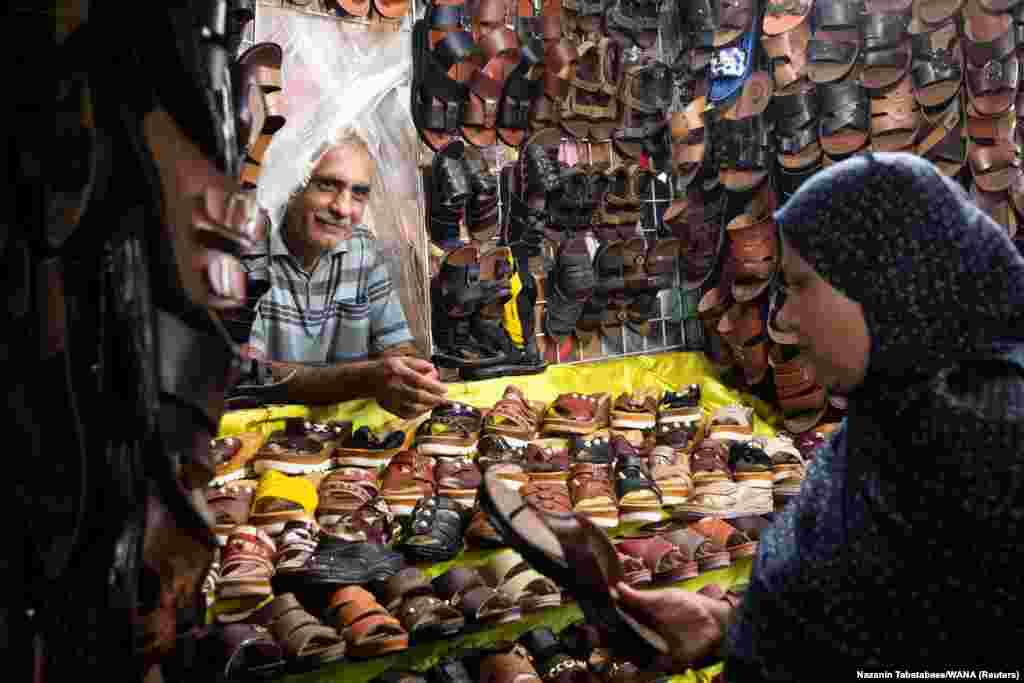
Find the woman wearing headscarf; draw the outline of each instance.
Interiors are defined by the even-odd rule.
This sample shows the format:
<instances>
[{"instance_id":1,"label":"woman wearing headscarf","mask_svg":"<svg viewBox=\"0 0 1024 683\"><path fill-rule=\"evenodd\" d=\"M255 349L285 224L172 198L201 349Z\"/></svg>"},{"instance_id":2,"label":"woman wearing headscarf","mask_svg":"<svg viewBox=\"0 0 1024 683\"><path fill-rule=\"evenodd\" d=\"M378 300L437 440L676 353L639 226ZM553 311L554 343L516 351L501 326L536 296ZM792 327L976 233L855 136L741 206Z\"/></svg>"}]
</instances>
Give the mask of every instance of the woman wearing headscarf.
<instances>
[{"instance_id":1,"label":"woman wearing headscarf","mask_svg":"<svg viewBox=\"0 0 1024 683\"><path fill-rule=\"evenodd\" d=\"M1019 650L1024 634L1022 522L1024 509L1024 261L1004 232L928 162L905 153L860 156L833 166L807 182L776 215L783 251L780 282L786 294L778 325L795 333L827 383L850 396L848 417L810 464L802 490L762 536L748 588L741 598L728 601L679 590L641 592L619 584L621 600L674 644L671 666L678 670L715 654L726 657L725 681L790 680L883 669L944 670L950 667L994 670L1023 658Z\"/></svg>"}]
</instances>

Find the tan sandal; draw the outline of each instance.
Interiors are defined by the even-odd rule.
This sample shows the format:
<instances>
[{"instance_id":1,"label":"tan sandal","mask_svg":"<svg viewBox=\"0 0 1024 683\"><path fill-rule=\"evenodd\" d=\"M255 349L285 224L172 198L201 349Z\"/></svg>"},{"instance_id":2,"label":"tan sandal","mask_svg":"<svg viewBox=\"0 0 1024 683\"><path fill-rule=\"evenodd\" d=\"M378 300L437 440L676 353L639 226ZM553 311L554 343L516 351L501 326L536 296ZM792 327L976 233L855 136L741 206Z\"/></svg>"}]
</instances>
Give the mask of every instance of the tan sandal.
<instances>
[{"instance_id":1,"label":"tan sandal","mask_svg":"<svg viewBox=\"0 0 1024 683\"><path fill-rule=\"evenodd\" d=\"M347 642L350 656L356 658L370 658L407 649L409 645L409 636L398 620L379 604L372 594L358 586L347 586L340 589L331 596L328 608L333 611L338 631L343 634Z\"/></svg>"}]
</instances>

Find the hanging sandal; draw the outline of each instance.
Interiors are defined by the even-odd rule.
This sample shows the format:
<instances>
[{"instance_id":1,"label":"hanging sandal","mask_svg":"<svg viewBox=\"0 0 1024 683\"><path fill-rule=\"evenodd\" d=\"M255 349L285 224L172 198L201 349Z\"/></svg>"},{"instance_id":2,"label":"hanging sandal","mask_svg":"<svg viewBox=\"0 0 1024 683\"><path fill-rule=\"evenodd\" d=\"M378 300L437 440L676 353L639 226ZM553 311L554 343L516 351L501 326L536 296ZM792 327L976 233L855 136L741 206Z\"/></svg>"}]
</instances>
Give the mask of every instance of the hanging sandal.
<instances>
[{"instance_id":1,"label":"hanging sandal","mask_svg":"<svg viewBox=\"0 0 1024 683\"><path fill-rule=\"evenodd\" d=\"M662 637L627 614L612 598L609 589L625 577L615 548L604 533L583 516L575 513L552 514L539 512L526 504L519 495L510 491L496 478L486 475L481 490L481 505L504 538L530 565L573 594L589 622L602 625L607 635L612 636L624 652L640 661L668 651L668 646Z\"/></svg>"},{"instance_id":2,"label":"hanging sandal","mask_svg":"<svg viewBox=\"0 0 1024 683\"><path fill-rule=\"evenodd\" d=\"M777 35L763 36L761 42L769 59L770 71L776 91L780 91L790 87L804 77L808 46L811 38L810 22L803 21L791 30ZM789 0L793 2L803 2L808 11L811 3L804 0Z\"/></svg>"},{"instance_id":3,"label":"hanging sandal","mask_svg":"<svg viewBox=\"0 0 1024 683\"><path fill-rule=\"evenodd\" d=\"M909 16L898 14L865 14L861 23L861 33L863 40L862 60L864 65L859 81L866 87L873 90L886 88L896 83L905 76L911 65L911 46L907 39L909 20Z\"/></svg>"},{"instance_id":4,"label":"hanging sandal","mask_svg":"<svg viewBox=\"0 0 1024 683\"><path fill-rule=\"evenodd\" d=\"M673 86L669 68L660 61L626 68L618 96L623 107L623 118L622 127L613 131L612 137L618 150L625 156L631 159L638 159L644 150L644 142L661 133L667 127L666 111L671 103Z\"/></svg>"},{"instance_id":5,"label":"hanging sandal","mask_svg":"<svg viewBox=\"0 0 1024 683\"><path fill-rule=\"evenodd\" d=\"M529 113L533 102L543 95L543 80L536 76L535 68L544 62L544 44L538 40L532 40L520 46L518 63L512 70L505 82L498 105L497 122L497 134L501 141L512 147L518 147L524 140L529 129Z\"/></svg>"},{"instance_id":6,"label":"hanging sandal","mask_svg":"<svg viewBox=\"0 0 1024 683\"><path fill-rule=\"evenodd\" d=\"M496 127L499 103L506 80L518 63L520 45L516 33L504 27L487 33L478 42L483 55L467 83L469 95L462 119L462 134L469 143L478 147L488 147L497 143ZM482 3L481 12L493 5L504 5L500 0Z\"/></svg>"},{"instance_id":7,"label":"hanging sandal","mask_svg":"<svg viewBox=\"0 0 1024 683\"><path fill-rule=\"evenodd\" d=\"M776 391L786 427L791 433L803 433L814 427L824 414L827 407L825 388L817 383L815 370L805 357L799 356L787 361L783 360L781 347L773 350L772 363L774 372Z\"/></svg>"},{"instance_id":8,"label":"hanging sandal","mask_svg":"<svg viewBox=\"0 0 1024 683\"><path fill-rule=\"evenodd\" d=\"M430 48L430 35L431 27L427 20L421 18L413 29L412 41L414 60L411 93L411 106L414 122L422 140L434 151L442 150L459 134L464 110L469 95L468 86L449 76L449 70L469 59L475 46L471 35L464 31L453 31L434 47Z\"/></svg>"},{"instance_id":9,"label":"hanging sandal","mask_svg":"<svg viewBox=\"0 0 1024 683\"><path fill-rule=\"evenodd\" d=\"M896 84L871 98L872 121L871 126L871 147L874 152L893 152L903 150L912 145L917 137L922 120L919 106L914 97L910 74L907 74Z\"/></svg>"},{"instance_id":10,"label":"hanging sandal","mask_svg":"<svg viewBox=\"0 0 1024 683\"><path fill-rule=\"evenodd\" d=\"M861 42L859 25L864 11L863 0L837 0L833 2L819 2L815 4L814 17L815 33L808 45L807 61L809 79L818 84L838 82L843 79L850 73L860 56Z\"/></svg>"},{"instance_id":11,"label":"hanging sandal","mask_svg":"<svg viewBox=\"0 0 1024 683\"><path fill-rule=\"evenodd\" d=\"M954 97L944 113L927 123L917 148L917 154L931 161L944 176L951 177L956 176L966 163L966 142L964 134L962 98Z\"/></svg>"},{"instance_id":12,"label":"hanging sandal","mask_svg":"<svg viewBox=\"0 0 1024 683\"><path fill-rule=\"evenodd\" d=\"M818 90L821 106L821 116L819 126L820 143L826 153L834 156L853 153L861 149L868 143L871 126L870 101L867 91L861 83L853 79L839 83L820 84Z\"/></svg>"},{"instance_id":13,"label":"hanging sandal","mask_svg":"<svg viewBox=\"0 0 1024 683\"><path fill-rule=\"evenodd\" d=\"M361 659L377 657L386 654L406 650L409 644L409 636L399 621L385 610L369 592L358 586L347 586L335 592L330 598L328 608L338 630L345 638L348 644L349 657Z\"/></svg>"},{"instance_id":14,"label":"hanging sandal","mask_svg":"<svg viewBox=\"0 0 1024 683\"><path fill-rule=\"evenodd\" d=\"M530 567L520 555L512 550L497 555L480 568L480 572L487 584L498 591L507 594L524 614L551 607L556 607L562 604L562 596L557 584Z\"/></svg>"},{"instance_id":15,"label":"hanging sandal","mask_svg":"<svg viewBox=\"0 0 1024 683\"><path fill-rule=\"evenodd\" d=\"M968 142L968 160L970 164L974 180L980 189L986 192L1002 192L1015 185L1017 180L1021 173L1021 162L1017 144L1005 142L994 145L984 145Z\"/></svg>"},{"instance_id":16,"label":"hanging sandal","mask_svg":"<svg viewBox=\"0 0 1024 683\"><path fill-rule=\"evenodd\" d=\"M777 230L770 213L764 218L758 219L748 214L742 214L731 220L726 229L730 242L730 247L736 270L732 291L734 299L738 302L749 302L760 296L771 283L778 266L779 249L776 238Z\"/></svg>"},{"instance_id":17,"label":"hanging sandal","mask_svg":"<svg viewBox=\"0 0 1024 683\"><path fill-rule=\"evenodd\" d=\"M912 42L913 61L911 72L915 98L923 106L927 107L940 105L948 101L958 93L963 79L964 57L955 21L949 20L942 25L913 37Z\"/></svg>"},{"instance_id":18,"label":"hanging sandal","mask_svg":"<svg viewBox=\"0 0 1024 683\"><path fill-rule=\"evenodd\" d=\"M707 138L704 119L707 102L708 81L705 77L696 81L692 98L682 111L672 113L670 120L670 132L672 148L672 167L683 186L689 185L696 176L704 162L707 143Z\"/></svg>"}]
</instances>

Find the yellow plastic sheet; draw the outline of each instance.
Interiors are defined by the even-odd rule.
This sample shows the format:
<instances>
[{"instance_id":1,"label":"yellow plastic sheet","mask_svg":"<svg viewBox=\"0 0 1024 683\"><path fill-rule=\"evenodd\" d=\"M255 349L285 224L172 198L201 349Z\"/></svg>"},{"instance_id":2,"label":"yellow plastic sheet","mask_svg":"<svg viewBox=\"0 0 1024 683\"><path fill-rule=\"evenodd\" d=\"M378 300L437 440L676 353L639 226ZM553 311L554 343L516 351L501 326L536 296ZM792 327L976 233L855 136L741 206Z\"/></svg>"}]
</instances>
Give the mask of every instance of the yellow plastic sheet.
<instances>
[{"instance_id":1,"label":"yellow plastic sheet","mask_svg":"<svg viewBox=\"0 0 1024 683\"><path fill-rule=\"evenodd\" d=\"M476 382L448 384L448 398L483 408L493 406L501 397L506 386L512 384L521 388L531 400L554 401L559 394L569 392L593 393L609 392L615 397L620 393L645 388L678 389L693 382L701 385L704 408L709 413L720 407L739 402L755 407L755 433L771 436L782 422L770 404L721 383L717 378L714 365L700 352L675 352L644 356L636 356L576 365L555 365L538 375L502 378ZM352 420L356 426L367 425L375 429L388 425L392 428L410 430L420 421L404 422L382 409L373 400L358 400L335 405L314 407L285 405L226 413L221 421L219 436L227 436L247 431L262 431L266 433L282 428L284 418L298 416L316 421L337 420Z\"/></svg>"}]
</instances>

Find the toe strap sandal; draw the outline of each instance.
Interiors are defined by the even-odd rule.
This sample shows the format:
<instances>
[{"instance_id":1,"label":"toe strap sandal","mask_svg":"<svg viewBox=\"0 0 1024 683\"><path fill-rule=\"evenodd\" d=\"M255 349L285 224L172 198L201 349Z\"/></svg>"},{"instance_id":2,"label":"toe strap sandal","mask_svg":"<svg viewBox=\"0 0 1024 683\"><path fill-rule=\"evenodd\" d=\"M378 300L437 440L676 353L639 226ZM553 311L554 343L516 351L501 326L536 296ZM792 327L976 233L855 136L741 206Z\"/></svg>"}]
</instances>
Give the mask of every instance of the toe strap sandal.
<instances>
[{"instance_id":1,"label":"toe strap sandal","mask_svg":"<svg viewBox=\"0 0 1024 683\"><path fill-rule=\"evenodd\" d=\"M338 631L343 634L348 644L349 655L353 658L370 658L408 649L409 643L409 635L398 620L379 604L372 594L360 586L347 586L338 590L330 597L328 608Z\"/></svg>"},{"instance_id":2,"label":"toe strap sandal","mask_svg":"<svg viewBox=\"0 0 1024 683\"><path fill-rule=\"evenodd\" d=\"M909 20L909 15L870 13L863 16L860 25L863 42L861 83L867 88L878 89L887 87L895 83L907 73L912 58L910 42L907 40Z\"/></svg>"},{"instance_id":3,"label":"toe strap sandal","mask_svg":"<svg viewBox=\"0 0 1024 683\"><path fill-rule=\"evenodd\" d=\"M504 623L521 618L521 611L511 596L487 585L478 570L472 567L455 567L433 579L432 585L436 594L461 612L467 623L474 624L487 624Z\"/></svg>"},{"instance_id":4,"label":"toe strap sandal","mask_svg":"<svg viewBox=\"0 0 1024 683\"><path fill-rule=\"evenodd\" d=\"M820 142L826 153L833 155L848 154L859 150L867 143L871 126L871 115L870 100L867 90L860 82L850 80L839 83L820 84L817 89L821 115L819 125Z\"/></svg>"},{"instance_id":5,"label":"toe strap sandal","mask_svg":"<svg viewBox=\"0 0 1024 683\"><path fill-rule=\"evenodd\" d=\"M810 23L802 22L791 30L780 34L762 37L762 45L769 58L770 68L776 91L789 87L803 77L807 56L808 46L811 36ZM811 3L806 3L808 8Z\"/></svg>"},{"instance_id":6,"label":"toe strap sandal","mask_svg":"<svg viewBox=\"0 0 1024 683\"><path fill-rule=\"evenodd\" d=\"M647 536L628 537L618 542L616 546L619 551L642 560L651 573L653 584L668 584L696 577L699 573L698 563L688 558L678 547L659 535L645 535Z\"/></svg>"},{"instance_id":7,"label":"toe strap sandal","mask_svg":"<svg viewBox=\"0 0 1024 683\"><path fill-rule=\"evenodd\" d=\"M516 552L510 551L498 554L480 568L480 574L490 586L510 597L523 613L559 606L562 601L561 591L555 583L535 570Z\"/></svg>"},{"instance_id":8,"label":"toe strap sandal","mask_svg":"<svg viewBox=\"0 0 1024 683\"><path fill-rule=\"evenodd\" d=\"M485 513L478 509L474 514L466 533L466 537L468 544L472 547L482 549L491 549L504 548L505 544L499 533L494 528L490 523Z\"/></svg>"},{"instance_id":9,"label":"toe strap sandal","mask_svg":"<svg viewBox=\"0 0 1024 683\"><path fill-rule=\"evenodd\" d=\"M875 94L871 99L872 122L871 127L871 146L873 151L886 152L900 151L912 146L916 138L923 119L919 105L914 97L910 74L903 77L900 81L883 92Z\"/></svg>"},{"instance_id":10,"label":"toe strap sandal","mask_svg":"<svg viewBox=\"0 0 1024 683\"><path fill-rule=\"evenodd\" d=\"M400 532L400 526L385 498L375 497L354 510L339 517L336 522L322 525L321 529L323 533L352 542L365 542L377 546L390 546Z\"/></svg>"},{"instance_id":11,"label":"toe strap sandal","mask_svg":"<svg viewBox=\"0 0 1024 683\"><path fill-rule=\"evenodd\" d=\"M915 97L922 106L937 106L946 102L958 92L963 78L964 58L955 20L949 20L934 30L916 35L912 39L912 47L913 59L911 73Z\"/></svg>"},{"instance_id":12,"label":"toe strap sandal","mask_svg":"<svg viewBox=\"0 0 1024 683\"><path fill-rule=\"evenodd\" d=\"M568 482L568 489L573 510L585 516L592 522L602 528L613 528L619 524L619 511L609 464L578 462L571 466Z\"/></svg>"},{"instance_id":13,"label":"toe strap sandal","mask_svg":"<svg viewBox=\"0 0 1024 683\"><path fill-rule=\"evenodd\" d=\"M973 201L1007 232L1008 236L1012 239L1017 235L1017 217L1015 211L1015 206L1009 193L1005 191L999 192L985 192L976 185L971 188L971 197Z\"/></svg>"},{"instance_id":14,"label":"toe strap sandal","mask_svg":"<svg viewBox=\"0 0 1024 683\"><path fill-rule=\"evenodd\" d=\"M814 369L806 357L799 355L788 361L782 360L780 347L776 347L772 360L776 390L780 406L783 412L786 428L795 433L805 432L812 428L820 419L827 407L826 392L823 386L818 383Z\"/></svg>"},{"instance_id":15,"label":"toe strap sandal","mask_svg":"<svg viewBox=\"0 0 1024 683\"><path fill-rule=\"evenodd\" d=\"M690 465L693 480L699 486L709 482L727 480L731 478L727 463L728 453L728 448L723 441L709 438L698 444L691 456Z\"/></svg>"},{"instance_id":16,"label":"toe strap sandal","mask_svg":"<svg viewBox=\"0 0 1024 683\"><path fill-rule=\"evenodd\" d=\"M315 522L302 520L287 523L278 543L278 549L274 557L275 567L275 574L280 575L301 570L316 548L317 544L317 530Z\"/></svg>"},{"instance_id":17,"label":"toe strap sandal","mask_svg":"<svg viewBox=\"0 0 1024 683\"><path fill-rule=\"evenodd\" d=\"M607 426L610 412L610 395L606 393L587 394L567 393L559 396L549 408L544 419L543 426L544 432L563 433L584 435Z\"/></svg>"},{"instance_id":18,"label":"toe strap sandal","mask_svg":"<svg viewBox=\"0 0 1024 683\"><path fill-rule=\"evenodd\" d=\"M408 567L386 581L380 589L382 603L390 613L398 619L414 641L453 636L465 627L465 619L459 611L436 596L429 578L418 568Z\"/></svg>"},{"instance_id":19,"label":"toe strap sandal","mask_svg":"<svg viewBox=\"0 0 1024 683\"><path fill-rule=\"evenodd\" d=\"M255 490L255 486L235 483L208 490L206 500L208 506L215 516L214 521L213 532L219 536L225 536L232 532L234 528L247 522Z\"/></svg>"},{"instance_id":20,"label":"toe strap sandal","mask_svg":"<svg viewBox=\"0 0 1024 683\"><path fill-rule=\"evenodd\" d=\"M346 640L333 628L326 626L305 610L292 593L286 593L275 598L254 615L253 619L265 625L284 648L287 659L321 665L340 660L345 656L347 648Z\"/></svg>"},{"instance_id":21,"label":"toe strap sandal","mask_svg":"<svg viewBox=\"0 0 1024 683\"><path fill-rule=\"evenodd\" d=\"M486 511L495 527L528 564L560 585L576 598L588 622L601 625L606 635L611 637L629 657L638 661L650 661L649 657L668 652L668 644L661 636L632 617L613 599L609 588L625 578L617 551L606 534L583 515L576 513L544 513L527 504L520 495L510 490L494 477L486 475L481 490L481 507Z\"/></svg>"},{"instance_id":22,"label":"toe strap sandal","mask_svg":"<svg viewBox=\"0 0 1024 683\"><path fill-rule=\"evenodd\" d=\"M400 548L405 555L414 562L439 562L451 560L460 552L463 546L463 533L468 522L466 510L461 504L447 497L429 496L418 501L412 512L407 535Z\"/></svg>"},{"instance_id":23,"label":"toe strap sandal","mask_svg":"<svg viewBox=\"0 0 1024 683\"><path fill-rule=\"evenodd\" d=\"M843 30L824 30L819 28L808 42L806 66L810 80L818 84L833 83L841 80L850 73L854 65L859 59L861 51L860 33L856 27ZM834 3L818 3L817 7L826 7L834 5L845 6L843 2Z\"/></svg>"},{"instance_id":24,"label":"toe strap sandal","mask_svg":"<svg viewBox=\"0 0 1024 683\"><path fill-rule=\"evenodd\" d=\"M519 491L525 501L540 511L555 513L561 513L571 511L573 507L572 500L568 487L564 482L552 480L544 481L532 480L523 487Z\"/></svg>"},{"instance_id":25,"label":"toe strap sandal","mask_svg":"<svg viewBox=\"0 0 1024 683\"><path fill-rule=\"evenodd\" d=\"M543 85L543 95L536 100L530 115L531 130L537 131L542 129L559 127L563 110L566 106L570 83L579 57L576 47L570 41L562 39L546 45L545 49Z\"/></svg>"}]
</instances>

